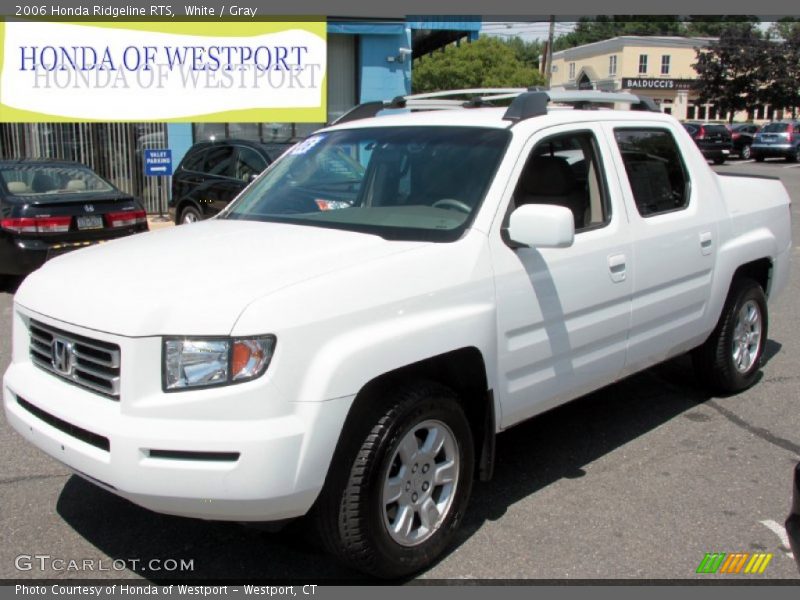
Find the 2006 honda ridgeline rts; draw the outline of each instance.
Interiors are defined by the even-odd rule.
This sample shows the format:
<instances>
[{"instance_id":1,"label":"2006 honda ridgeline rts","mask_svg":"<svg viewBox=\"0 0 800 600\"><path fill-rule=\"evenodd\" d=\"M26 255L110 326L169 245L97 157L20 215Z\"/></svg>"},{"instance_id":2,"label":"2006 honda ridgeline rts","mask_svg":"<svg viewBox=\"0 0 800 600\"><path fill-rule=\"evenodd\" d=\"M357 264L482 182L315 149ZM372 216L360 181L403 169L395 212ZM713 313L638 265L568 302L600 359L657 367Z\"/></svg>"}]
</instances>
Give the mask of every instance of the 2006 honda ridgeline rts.
<instances>
[{"instance_id":1,"label":"2006 honda ridgeline rts","mask_svg":"<svg viewBox=\"0 0 800 600\"><path fill-rule=\"evenodd\" d=\"M712 387L734 393L755 382L767 336L767 302L786 285L791 250L789 197L779 180L715 175L683 127L672 117L648 110L589 110L551 104L624 103L647 109L648 103L628 94L521 92L507 109L452 102L454 109L357 118L370 112L368 105L292 148L216 218L199 224L143 234L54 259L26 279L16 295L13 312L13 358L2 384L9 423L32 443L98 485L154 511L211 519L270 522L309 514L332 553L365 572L388 577L408 574L430 565L446 548L465 512L474 476L491 477L495 434L535 415L677 354L692 351L699 373ZM434 106L427 97L387 103L390 108Z\"/></svg>"}]
</instances>

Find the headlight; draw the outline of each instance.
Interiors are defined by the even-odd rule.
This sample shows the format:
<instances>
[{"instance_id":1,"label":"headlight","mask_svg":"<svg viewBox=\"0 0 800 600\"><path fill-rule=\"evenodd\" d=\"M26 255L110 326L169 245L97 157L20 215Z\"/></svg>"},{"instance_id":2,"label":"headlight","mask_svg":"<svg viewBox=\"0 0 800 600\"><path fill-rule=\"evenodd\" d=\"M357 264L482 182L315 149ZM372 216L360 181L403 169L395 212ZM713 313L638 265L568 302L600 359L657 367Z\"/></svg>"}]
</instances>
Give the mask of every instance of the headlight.
<instances>
[{"instance_id":1,"label":"headlight","mask_svg":"<svg viewBox=\"0 0 800 600\"><path fill-rule=\"evenodd\" d=\"M164 340L163 351L163 388L167 391L216 386L249 381L260 376L265 372L273 353L276 341L274 336L261 336L253 338L215 339L205 339L169 338Z\"/></svg>"}]
</instances>

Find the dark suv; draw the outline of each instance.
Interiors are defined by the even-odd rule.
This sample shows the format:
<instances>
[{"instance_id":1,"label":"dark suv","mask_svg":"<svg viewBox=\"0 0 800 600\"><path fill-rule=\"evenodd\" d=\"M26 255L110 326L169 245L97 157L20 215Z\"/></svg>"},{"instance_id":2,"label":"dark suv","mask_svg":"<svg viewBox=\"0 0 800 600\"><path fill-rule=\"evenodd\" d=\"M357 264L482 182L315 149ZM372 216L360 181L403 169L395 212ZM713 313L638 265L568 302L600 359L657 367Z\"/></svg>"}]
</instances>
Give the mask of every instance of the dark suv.
<instances>
[{"instance_id":1,"label":"dark suv","mask_svg":"<svg viewBox=\"0 0 800 600\"><path fill-rule=\"evenodd\" d=\"M178 224L190 223L213 216L221 210L281 154L293 144L289 142L266 144L246 140L226 139L217 141L201 142L192 146L175 170L172 180L172 197L169 204L170 217Z\"/></svg>"},{"instance_id":2,"label":"dark suv","mask_svg":"<svg viewBox=\"0 0 800 600\"><path fill-rule=\"evenodd\" d=\"M757 133L751 146L751 157L760 162L769 157L782 157L791 162L800 162L800 121L782 121L767 124Z\"/></svg>"},{"instance_id":3,"label":"dark suv","mask_svg":"<svg viewBox=\"0 0 800 600\"><path fill-rule=\"evenodd\" d=\"M708 159L713 160L714 164L722 164L730 155L733 147L731 134L725 126L720 124L701 123L693 122L685 122L684 127L693 139L703 154Z\"/></svg>"}]
</instances>

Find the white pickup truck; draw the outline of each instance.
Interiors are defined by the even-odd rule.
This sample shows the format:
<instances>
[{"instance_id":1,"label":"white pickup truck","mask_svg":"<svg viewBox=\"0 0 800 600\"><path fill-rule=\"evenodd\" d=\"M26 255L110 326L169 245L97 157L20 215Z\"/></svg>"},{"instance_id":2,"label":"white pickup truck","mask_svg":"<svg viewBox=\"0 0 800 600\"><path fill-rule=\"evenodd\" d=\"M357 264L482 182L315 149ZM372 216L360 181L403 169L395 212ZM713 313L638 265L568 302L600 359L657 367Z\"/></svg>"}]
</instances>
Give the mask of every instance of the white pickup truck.
<instances>
[{"instance_id":1,"label":"white pickup truck","mask_svg":"<svg viewBox=\"0 0 800 600\"><path fill-rule=\"evenodd\" d=\"M535 415L681 353L692 351L700 377L725 394L745 389L756 380L767 335L767 302L786 285L791 248L789 196L777 179L717 176L678 121L628 94L494 90L468 100L437 94L364 105L289 150L216 218L206 222L133 236L54 259L25 279L14 300L13 357L2 384L7 421L25 438L90 481L153 511L209 519L255 522L284 520L308 514L330 551L357 569L386 578L412 573L431 564L445 550L465 512L474 477L491 477L495 434ZM514 95L509 107L486 107L486 103Z\"/></svg>"}]
</instances>

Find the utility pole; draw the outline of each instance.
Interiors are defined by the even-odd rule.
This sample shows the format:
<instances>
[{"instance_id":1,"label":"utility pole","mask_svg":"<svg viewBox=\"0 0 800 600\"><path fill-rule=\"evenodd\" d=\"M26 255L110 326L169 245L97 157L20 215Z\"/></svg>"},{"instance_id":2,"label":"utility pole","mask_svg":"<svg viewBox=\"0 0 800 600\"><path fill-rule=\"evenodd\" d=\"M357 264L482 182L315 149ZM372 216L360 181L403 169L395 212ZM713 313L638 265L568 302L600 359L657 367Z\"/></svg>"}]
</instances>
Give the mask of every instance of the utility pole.
<instances>
[{"instance_id":1,"label":"utility pole","mask_svg":"<svg viewBox=\"0 0 800 600\"><path fill-rule=\"evenodd\" d=\"M545 85L546 89L550 89L551 76L552 72L552 61L555 21L555 17L551 14L550 19L548 38L545 60Z\"/></svg>"}]
</instances>

